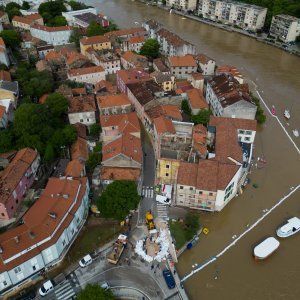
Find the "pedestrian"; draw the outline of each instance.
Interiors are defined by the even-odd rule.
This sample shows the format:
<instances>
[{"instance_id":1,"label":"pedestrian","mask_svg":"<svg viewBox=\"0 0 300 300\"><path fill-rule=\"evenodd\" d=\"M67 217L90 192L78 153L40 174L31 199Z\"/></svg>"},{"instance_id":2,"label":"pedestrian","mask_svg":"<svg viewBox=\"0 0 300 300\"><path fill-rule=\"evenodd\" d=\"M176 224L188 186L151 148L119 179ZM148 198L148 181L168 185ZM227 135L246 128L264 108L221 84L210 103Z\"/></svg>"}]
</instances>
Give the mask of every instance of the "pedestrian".
<instances>
[{"instance_id":1,"label":"pedestrian","mask_svg":"<svg viewBox=\"0 0 300 300\"><path fill-rule=\"evenodd\" d=\"M177 273L175 269L174 268L173 274L175 275Z\"/></svg>"},{"instance_id":2,"label":"pedestrian","mask_svg":"<svg viewBox=\"0 0 300 300\"><path fill-rule=\"evenodd\" d=\"M154 268L154 265L151 265L151 270L155 269Z\"/></svg>"}]
</instances>

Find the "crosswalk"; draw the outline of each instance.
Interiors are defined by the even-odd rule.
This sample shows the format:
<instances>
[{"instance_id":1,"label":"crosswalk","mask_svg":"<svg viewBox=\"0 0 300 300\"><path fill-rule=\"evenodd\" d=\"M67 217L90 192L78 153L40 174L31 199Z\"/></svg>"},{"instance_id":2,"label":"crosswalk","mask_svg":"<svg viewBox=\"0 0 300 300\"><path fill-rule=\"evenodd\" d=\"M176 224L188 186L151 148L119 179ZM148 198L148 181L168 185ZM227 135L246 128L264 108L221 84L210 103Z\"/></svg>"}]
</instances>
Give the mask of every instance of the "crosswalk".
<instances>
[{"instance_id":1,"label":"crosswalk","mask_svg":"<svg viewBox=\"0 0 300 300\"><path fill-rule=\"evenodd\" d=\"M63 282L62 285L56 287L54 291L55 291L55 295L57 300L67 300L72 298L76 294L73 287L70 282L71 281L67 280Z\"/></svg>"},{"instance_id":2,"label":"crosswalk","mask_svg":"<svg viewBox=\"0 0 300 300\"><path fill-rule=\"evenodd\" d=\"M168 211L169 207L168 206L157 202L157 217L164 220L168 220Z\"/></svg>"},{"instance_id":3,"label":"crosswalk","mask_svg":"<svg viewBox=\"0 0 300 300\"><path fill-rule=\"evenodd\" d=\"M154 192L153 187L143 186L142 189L142 196L146 198L153 198L154 194Z\"/></svg>"}]
</instances>

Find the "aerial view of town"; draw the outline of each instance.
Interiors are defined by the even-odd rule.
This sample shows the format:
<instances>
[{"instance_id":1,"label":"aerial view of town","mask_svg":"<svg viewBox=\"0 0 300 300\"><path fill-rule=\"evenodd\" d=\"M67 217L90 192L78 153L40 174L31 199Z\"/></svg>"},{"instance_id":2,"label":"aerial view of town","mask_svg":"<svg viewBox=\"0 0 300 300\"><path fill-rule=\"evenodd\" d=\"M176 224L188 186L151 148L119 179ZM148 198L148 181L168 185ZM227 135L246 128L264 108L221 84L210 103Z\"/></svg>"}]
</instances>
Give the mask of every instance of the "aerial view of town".
<instances>
[{"instance_id":1,"label":"aerial view of town","mask_svg":"<svg viewBox=\"0 0 300 300\"><path fill-rule=\"evenodd\" d=\"M300 0L0 0L0 299L13 300L114 300L300 300L300 174Z\"/></svg>"}]
</instances>

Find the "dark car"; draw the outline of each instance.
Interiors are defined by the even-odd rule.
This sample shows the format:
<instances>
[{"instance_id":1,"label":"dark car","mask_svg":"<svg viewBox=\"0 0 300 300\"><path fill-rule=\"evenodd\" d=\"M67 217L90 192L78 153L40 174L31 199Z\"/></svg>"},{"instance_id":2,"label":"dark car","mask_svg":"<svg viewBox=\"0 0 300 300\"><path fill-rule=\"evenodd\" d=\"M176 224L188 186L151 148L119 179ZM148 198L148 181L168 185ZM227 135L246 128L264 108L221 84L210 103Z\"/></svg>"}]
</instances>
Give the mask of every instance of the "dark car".
<instances>
[{"instance_id":1,"label":"dark car","mask_svg":"<svg viewBox=\"0 0 300 300\"><path fill-rule=\"evenodd\" d=\"M31 290L26 292L22 294L20 294L20 296L15 300L30 300L35 299L36 295L36 292L33 290Z\"/></svg>"},{"instance_id":2,"label":"dark car","mask_svg":"<svg viewBox=\"0 0 300 300\"><path fill-rule=\"evenodd\" d=\"M163 275L167 285L169 289L171 289L175 288L175 284L176 286L174 278L171 272L167 269L166 268L163 272Z\"/></svg>"}]
</instances>

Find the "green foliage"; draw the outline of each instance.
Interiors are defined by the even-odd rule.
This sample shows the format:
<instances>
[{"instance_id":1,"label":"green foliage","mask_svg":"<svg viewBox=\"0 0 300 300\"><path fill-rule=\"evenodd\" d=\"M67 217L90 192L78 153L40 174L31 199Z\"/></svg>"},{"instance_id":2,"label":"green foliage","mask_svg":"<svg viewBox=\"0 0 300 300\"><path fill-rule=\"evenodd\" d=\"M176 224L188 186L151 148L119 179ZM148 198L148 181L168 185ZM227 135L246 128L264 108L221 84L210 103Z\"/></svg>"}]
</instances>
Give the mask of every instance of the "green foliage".
<instances>
[{"instance_id":1,"label":"green foliage","mask_svg":"<svg viewBox=\"0 0 300 300\"><path fill-rule=\"evenodd\" d=\"M102 35L106 32L107 32L104 28L95 21L92 21L89 25L87 29L87 35L88 37Z\"/></svg>"},{"instance_id":2,"label":"green foliage","mask_svg":"<svg viewBox=\"0 0 300 300\"><path fill-rule=\"evenodd\" d=\"M186 114L190 116L191 114L191 109L187 100L186 99L182 101L181 106L181 110Z\"/></svg>"},{"instance_id":3,"label":"green foliage","mask_svg":"<svg viewBox=\"0 0 300 300\"><path fill-rule=\"evenodd\" d=\"M89 157L86 163L87 166L90 171L94 169L95 167L101 163L102 157L101 153L100 153L93 152L89 154Z\"/></svg>"},{"instance_id":4,"label":"green foliage","mask_svg":"<svg viewBox=\"0 0 300 300\"><path fill-rule=\"evenodd\" d=\"M45 104L50 110L54 116L59 118L66 114L68 109L68 102L67 100L62 94L58 93L53 93L46 98Z\"/></svg>"},{"instance_id":5,"label":"green foliage","mask_svg":"<svg viewBox=\"0 0 300 300\"><path fill-rule=\"evenodd\" d=\"M122 180L120 181L115 181L108 185L106 189L98 199L97 202L97 207L101 212L104 217L114 218L119 220L123 220L130 210L135 209L139 203L140 197L137 192L137 187L135 182L131 181Z\"/></svg>"},{"instance_id":6,"label":"green foliage","mask_svg":"<svg viewBox=\"0 0 300 300\"><path fill-rule=\"evenodd\" d=\"M96 124L92 124L89 128L89 133L91 136L99 138L99 134L100 134L102 130L100 124L94 123Z\"/></svg>"},{"instance_id":7,"label":"green foliage","mask_svg":"<svg viewBox=\"0 0 300 300\"><path fill-rule=\"evenodd\" d=\"M55 158L55 152L52 144L50 143L49 142L46 146L46 147L44 155L44 160L48 162L53 161Z\"/></svg>"},{"instance_id":8,"label":"green foliage","mask_svg":"<svg viewBox=\"0 0 300 300\"><path fill-rule=\"evenodd\" d=\"M82 88L86 86L82 83L69 80L67 80L62 83L65 84L69 87L73 89L74 88Z\"/></svg>"},{"instance_id":9,"label":"green foliage","mask_svg":"<svg viewBox=\"0 0 300 300\"><path fill-rule=\"evenodd\" d=\"M63 15L62 14L62 12L66 12L67 11L65 6L64 5L64 1L62 0L55 0L57 1L52 1L43 3L40 5L38 10L40 15L42 15L43 18L45 23L48 25L55 17Z\"/></svg>"},{"instance_id":10,"label":"green foliage","mask_svg":"<svg viewBox=\"0 0 300 300\"><path fill-rule=\"evenodd\" d=\"M189 213L186 215L185 222L185 227L186 225L185 232L185 236L188 241L192 239L197 232L200 226L199 218L198 214L194 213Z\"/></svg>"},{"instance_id":11,"label":"green foliage","mask_svg":"<svg viewBox=\"0 0 300 300\"><path fill-rule=\"evenodd\" d=\"M209 121L209 119L212 114L211 110L207 109L203 109L205 110L200 110L198 114L194 115L191 116L191 121L196 124L200 124L207 125Z\"/></svg>"},{"instance_id":12,"label":"green foliage","mask_svg":"<svg viewBox=\"0 0 300 300\"><path fill-rule=\"evenodd\" d=\"M23 1L22 8L23 10L27 10L30 9L30 6L28 2L27 1Z\"/></svg>"},{"instance_id":13,"label":"green foliage","mask_svg":"<svg viewBox=\"0 0 300 300\"><path fill-rule=\"evenodd\" d=\"M5 64L1 63L0 64L0 70L4 70L7 71L8 69L8 68Z\"/></svg>"},{"instance_id":14,"label":"green foliage","mask_svg":"<svg viewBox=\"0 0 300 300\"><path fill-rule=\"evenodd\" d=\"M10 30L4 30L0 33L0 37L2 37L5 43L6 47L16 48L20 45L21 41L21 38L18 32L14 31L16 30L8 29Z\"/></svg>"},{"instance_id":15,"label":"green foliage","mask_svg":"<svg viewBox=\"0 0 300 300\"><path fill-rule=\"evenodd\" d=\"M15 141L15 137L14 132L12 129L5 129L7 130L0 131L0 153L6 152L16 149Z\"/></svg>"},{"instance_id":16,"label":"green foliage","mask_svg":"<svg viewBox=\"0 0 300 300\"><path fill-rule=\"evenodd\" d=\"M83 36L82 33L81 33L79 28L74 28L70 37L69 43L74 43L77 49L79 50L80 48L80 40Z\"/></svg>"},{"instance_id":17,"label":"green foliage","mask_svg":"<svg viewBox=\"0 0 300 300\"><path fill-rule=\"evenodd\" d=\"M68 24L67 21L64 16L57 16L52 19L48 21L47 25L50 26L54 27L57 26L66 26Z\"/></svg>"},{"instance_id":18,"label":"green foliage","mask_svg":"<svg viewBox=\"0 0 300 300\"><path fill-rule=\"evenodd\" d=\"M77 300L114 300L115 298L111 290L105 290L101 288L98 284L88 284L84 289L77 294Z\"/></svg>"},{"instance_id":19,"label":"green foliage","mask_svg":"<svg viewBox=\"0 0 300 300\"><path fill-rule=\"evenodd\" d=\"M89 7L90 6L86 6L84 3L75 1L71 0L73 1L69 1L68 3L71 7L73 11L85 9Z\"/></svg>"},{"instance_id":20,"label":"green foliage","mask_svg":"<svg viewBox=\"0 0 300 300\"><path fill-rule=\"evenodd\" d=\"M266 122L266 118L267 118L262 107L261 107L259 98L255 97L252 95L251 95L254 102L257 107L256 115L255 118L259 124L262 124Z\"/></svg>"},{"instance_id":21,"label":"green foliage","mask_svg":"<svg viewBox=\"0 0 300 300\"><path fill-rule=\"evenodd\" d=\"M93 152L96 152L101 153L102 149L102 143L98 142L97 144L96 142L96 145L93 150Z\"/></svg>"},{"instance_id":22,"label":"green foliage","mask_svg":"<svg viewBox=\"0 0 300 300\"><path fill-rule=\"evenodd\" d=\"M154 59L158 57L159 55L159 50L160 46L157 40L155 39L148 39L144 44L141 49L140 52L140 54L148 57L149 58Z\"/></svg>"},{"instance_id":23,"label":"green foliage","mask_svg":"<svg viewBox=\"0 0 300 300\"><path fill-rule=\"evenodd\" d=\"M6 5L5 10L7 13L10 20L15 16L21 16L21 11L20 13L21 6L18 4L14 2L11 2Z\"/></svg>"}]
</instances>

